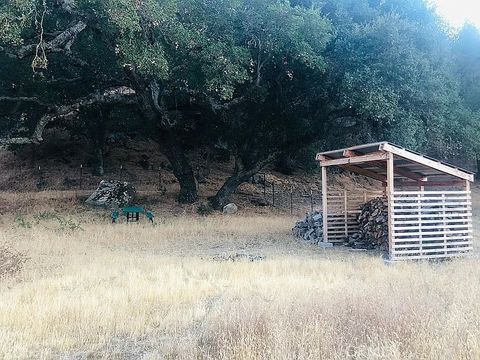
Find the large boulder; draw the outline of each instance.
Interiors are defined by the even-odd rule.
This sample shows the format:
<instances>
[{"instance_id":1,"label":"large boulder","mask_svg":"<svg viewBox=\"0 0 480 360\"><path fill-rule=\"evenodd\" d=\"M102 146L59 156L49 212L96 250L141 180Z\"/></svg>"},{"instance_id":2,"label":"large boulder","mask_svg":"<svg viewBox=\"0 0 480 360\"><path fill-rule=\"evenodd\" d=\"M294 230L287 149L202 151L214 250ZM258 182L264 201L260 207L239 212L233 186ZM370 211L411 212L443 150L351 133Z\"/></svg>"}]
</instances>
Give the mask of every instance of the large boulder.
<instances>
[{"instance_id":1,"label":"large boulder","mask_svg":"<svg viewBox=\"0 0 480 360\"><path fill-rule=\"evenodd\" d=\"M94 206L113 208L122 207L131 204L135 196L136 191L134 186L127 182L122 182L114 180L102 180L97 188L86 201L86 204Z\"/></svg>"}]
</instances>

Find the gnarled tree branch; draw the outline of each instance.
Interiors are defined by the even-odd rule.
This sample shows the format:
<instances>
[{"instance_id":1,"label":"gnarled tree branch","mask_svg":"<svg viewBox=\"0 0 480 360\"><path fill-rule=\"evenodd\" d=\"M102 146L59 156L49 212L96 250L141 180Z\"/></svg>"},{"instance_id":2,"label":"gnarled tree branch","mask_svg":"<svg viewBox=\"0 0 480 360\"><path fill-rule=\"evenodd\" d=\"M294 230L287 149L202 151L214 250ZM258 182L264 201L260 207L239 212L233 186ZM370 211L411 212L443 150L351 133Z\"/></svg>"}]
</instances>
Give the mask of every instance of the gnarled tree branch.
<instances>
[{"instance_id":1,"label":"gnarled tree branch","mask_svg":"<svg viewBox=\"0 0 480 360\"><path fill-rule=\"evenodd\" d=\"M27 97L21 96L17 97L7 96L0 96L0 102L25 102L34 103L41 106L47 106L49 105L45 103L36 97Z\"/></svg>"},{"instance_id":2,"label":"gnarled tree branch","mask_svg":"<svg viewBox=\"0 0 480 360\"><path fill-rule=\"evenodd\" d=\"M101 92L97 92L80 99L72 104L56 106L52 108L51 112L43 115L37 123L33 132L29 137L22 137L0 138L0 148L15 144L21 145L25 144L40 143L43 139L43 134L44 130L48 124L54 121L62 119L67 119L78 115L79 111L83 108L95 105L110 104L134 104L138 101L134 90L128 87L123 86L119 87L107 89Z\"/></svg>"},{"instance_id":3,"label":"gnarled tree branch","mask_svg":"<svg viewBox=\"0 0 480 360\"><path fill-rule=\"evenodd\" d=\"M44 47L44 51L47 53L61 52L64 51L67 53L71 53L71 47L74 42L79 34L86 28L87 24L83 21L80 20L67 29L55 36L52 40L45 42ZM9 51L6 53L10 56L22 59L35 54L37 44L29 44L21 47L15 51ZM6 49L2 49L0 50L6 51Z\"/></svg>"}]
</instances>

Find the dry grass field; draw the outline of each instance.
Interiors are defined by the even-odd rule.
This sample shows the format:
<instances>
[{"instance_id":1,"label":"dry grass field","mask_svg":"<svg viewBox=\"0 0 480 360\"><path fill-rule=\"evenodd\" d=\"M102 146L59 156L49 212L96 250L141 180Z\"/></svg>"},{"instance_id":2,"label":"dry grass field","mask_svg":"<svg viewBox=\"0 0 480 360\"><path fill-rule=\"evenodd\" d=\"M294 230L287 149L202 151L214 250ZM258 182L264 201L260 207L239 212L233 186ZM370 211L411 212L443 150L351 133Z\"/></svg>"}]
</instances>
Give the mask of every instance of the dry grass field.
<instances>
[{"instance_id":1,"label":"dry grass field","mask_svg":"<svg viewBox=\"0 0 480 360\"><path fill-rule=\"evenodd\" d=\"M106 218L95 219L90 212L66 215L35 208L26 215L0 217L0 358L125 359L191 358L270 359L480 359L480 263L477 257L440 263L414 262L386 265L378 254L353 253L342 249L322 249L295 241L289 233L295 218L284 216L249 215L202 217L187 215L158 218L155 227L149 224L111 225Z\"/></svg>"}]
</instances>

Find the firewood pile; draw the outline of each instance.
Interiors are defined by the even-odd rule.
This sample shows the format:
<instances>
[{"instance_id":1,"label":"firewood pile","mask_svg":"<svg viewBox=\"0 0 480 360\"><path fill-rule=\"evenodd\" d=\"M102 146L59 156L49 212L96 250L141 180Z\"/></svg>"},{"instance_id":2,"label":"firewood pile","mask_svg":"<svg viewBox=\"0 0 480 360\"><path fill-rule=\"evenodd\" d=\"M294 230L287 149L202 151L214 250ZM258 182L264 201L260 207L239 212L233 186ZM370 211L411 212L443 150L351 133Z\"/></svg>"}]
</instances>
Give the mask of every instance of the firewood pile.
<instances>
[{"instance_id":1,"label":"firewood pile","mask_svg":"<svg viewBox=\"0 0 480 360\"><path fill-rule=\"evenodd\" d=\"M362 205L360 213L358 217L359 228L358 232L346 238L344 245L357 249L373 249L388 250L388 208L387 199L383 197L373 199Z\"/></svg>"},{"instance_id":2,"label":"firewood pile","mask_svg":"<svg viewBox=\"0 0 480 360\"><path fill-rule=\"evenodd\" d=\"M359 231L345 238L344 245L356 249L364 249L371 250L375 249L384 250L388 250L388 207L386 198L380 197L369 201L361 206L361 211L358 216ZM306 214L305 218L297 222L292 230L295 236L313 244L317 244L323 241L323 218L322 213L318 211Z\"/></svg>"},{"instance_id":3,"label":"firewood pile","mask_svg":"<svg viewBox=\"0 0 480 360\"><path fill-rule=\"evenodd\" d=\"M317 211L315 211L306 214L306 216L303 220L297 221L293 229L292 230L295 237L301 238L306 241L316 244L322 242L323 236L323 217L321 213Z\"/></svg>"}]
</instances>

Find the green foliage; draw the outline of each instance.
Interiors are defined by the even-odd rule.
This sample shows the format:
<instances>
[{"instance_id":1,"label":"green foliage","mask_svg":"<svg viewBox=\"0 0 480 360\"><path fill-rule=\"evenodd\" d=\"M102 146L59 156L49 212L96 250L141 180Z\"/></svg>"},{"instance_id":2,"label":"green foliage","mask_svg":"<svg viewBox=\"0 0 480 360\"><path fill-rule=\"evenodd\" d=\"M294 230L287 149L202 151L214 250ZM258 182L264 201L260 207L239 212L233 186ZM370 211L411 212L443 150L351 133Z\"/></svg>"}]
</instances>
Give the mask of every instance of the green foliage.
<instances>
[{"instance_id":1,"label":"green foliage","mask_svg":"<svg viewBox=\"0 0 480 360\"><path fill-rule=\"evenodd\" d=\"M26 229L30 229L32 226L32 224L27 220L25 218L22 214L17 214L14 221L15 221L16 226L22 228Z\"/></svg>"},{"instance_id":2,"label":"green foliage","mask_svg":"<svg viewBox=\"0 0 480 360\"><path fill-rule=\"evenodd\" d=\"M0 5L0 44L20 45L23 43L22 32L30 23L35 9L36 1L32 0L8 0L2 5Z\"/></svg>"},{"instance_id":3,"label":"green foliage","mask_svg":"<svg viewBox=\"0 0 480 360\"><path fill-rule=\"evenodd\" d=\"M53 220L53 221L57 222L58 226L56 230L63 231L84 231L79 222L75 221L73 218L65 216L60 215L54 212L45 211L35 215L34 216L37 225L43 223Z\"/></svg>"},{"instance_id":4,"label":"green foliage","mask_svg":"<svg viewBox=\"0 0 480 360\"><path fill-rule=\"evenodd\" d=\"M387 1L377 4L367 1L328 1L326 6L333 14L334 25L338 30L338 34L332 45L330 56L331 71L329 75L330 101L335 110L350 109L349 116L353 116L355 125L335 133L327 143L348 141L343 145L370 141L387 140L443 158L453 157L468 152L460 135L459 129L478 127L472 120L472 115L463 110L463 99L459 92L458 79L452 71L455 67L452 52L452 40L444 30L442 23L423 1ZM333 126L338 126L337 121L344 119L333 117ZM349 125L353 121L344 121Z\"/></svg>"},{"instance_id":5,"label":"green foliage","mask_svg":"<svg viewBox=\"0 0 480 360\"><path fill-rule=\"evenodd\" d=\"M480 34L473 26L467 26L453 38L442 22L423 0L270 0L105 0L75 0L67 10L56 1L46 1L45 33L51 38L78 20L86 22L88 27L73 41L70 51L47 53L48 67L42 71L41 77L31 78L31 59L18 59L0 54L0 96L30 96L42 99L46 105L20 102L1 106L0 115L8 131L22 134L32 129L41 114L62 103L70 103L83 96L116 85L132 86L138 95L138 106L120 108L147 134L157 134L164 118L174 119L174 130L160 140L193 147L221 142L235 155L240 169L253 169L272 154L296 153L303 159L309 146L328 148L373 141L386 140L443 158L465 155L472 158L479 152L480 140ZM38 12L42 6L41 0L5 1L0 7L0 41L3 50L14 50L28 42L38 42ZM94 120L66 121L62 124L74 133L91 135L98 108L80 113ZM114 129L125 128L125 121L114 110L106 109L105 113L115 114L101 125ZM63 82L58 79L82 79L78 82Z\"/></svg>"}]
</instances>

